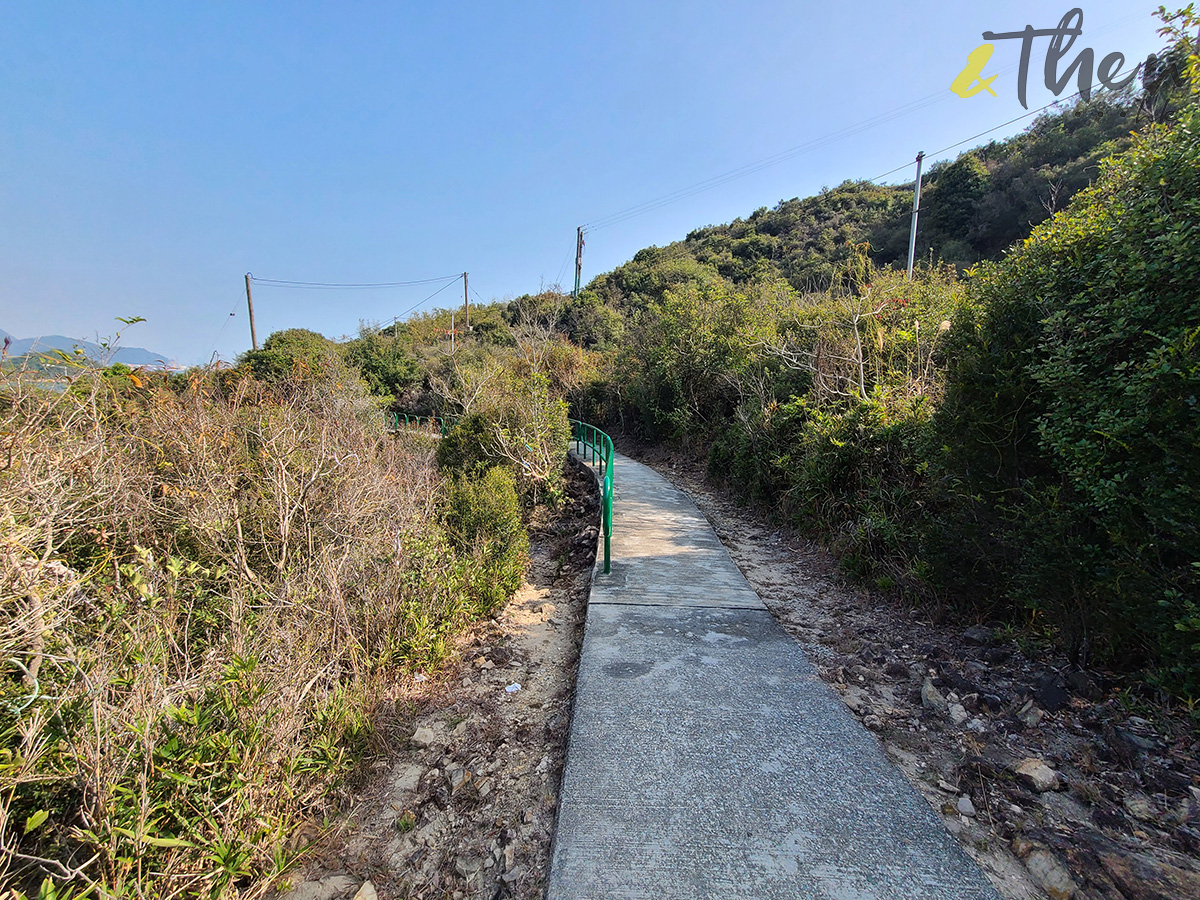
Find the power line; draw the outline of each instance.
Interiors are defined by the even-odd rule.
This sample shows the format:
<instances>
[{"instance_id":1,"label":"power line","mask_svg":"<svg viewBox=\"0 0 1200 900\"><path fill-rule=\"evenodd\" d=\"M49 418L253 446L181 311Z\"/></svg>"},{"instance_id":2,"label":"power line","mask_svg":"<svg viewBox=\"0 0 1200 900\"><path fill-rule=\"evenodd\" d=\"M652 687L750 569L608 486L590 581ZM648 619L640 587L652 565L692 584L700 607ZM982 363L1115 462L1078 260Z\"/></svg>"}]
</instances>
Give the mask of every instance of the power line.
<instances>
[{"instance_id":1,"label":"power line","mask_svg":"<svg viewBox=\"0 0 1200 900\"><path fill-rule=\"evenodd\" d=\"M722 185L739 178L745 177L833 143L858 134L880 125L950 98L949 91L940 91L860 122L757 161L661 196L593 220L584 225L585 230L600 230ZM1135 18L1140 18L1140 14L1130 14L1090 33L1097 35L1106 33ZM1019 63L1013 63L997 71L998 76L1008 74L1019 69ZM1022 116L989 131L995 131L1027 116ZM975 138L967 138L962 144Z\"/></svg>"},{"instance_id":2,"label":"power line","mask_svg":"<svg viewBox=\"0 0 1200 900\"><path fill-rule=\"evenodd\" d=\"M463 277L461 274L452 277L454 278L409 309L395 317L397 319L404 318L416 310L425 303L449 287L459 279Z\"/></svg>"},{"instance_id":3,"label":"power line","mask_svg":"<svg viewBox=\"0 0 1200 900\"><path fill-rule=\"evenodd\" d=\"M330 283L308 282L267 279L250 276L250 280L256 284L274 287L302 289L334 289L338 290L357 289L384 289L436 283L442 281L452 281L462 277L460 273L455 275L407 281L380 283Z\"/></svg>"},{"instance_id":4,"label":"power line","mask_svg":"<svg viewBox=\"0 0 1200 900\"><path fill-rule=\"evenodd\" d=\"M593 220L585 225L586 230L593 231L609 227L635 217L777 165L830 144L858 134L902 116L947 99L948 95L944 92L939 92L877 116L749 164L631 207Z\"/></svg>"},{"instance_id":5,"label":"power line","mask_svg":"<svg viewBox=\"0 0 1200 900\"><path fill-rule=\"evenodd\" d=\"M230 320L235 317L236 312L231 310L225 318L212 343L212 347L210 350L210 359L216 351L216 348L222 335Z\"/></svg>"},{"instance_id":6,"label":"power line","mask_svg":"<svg viewBox=\"0 0 1200 900\"><path fill-rule=\"evenodd\" d=\"M943 148L930 154L926 154L927 157L934 157L968 143L993 132L1022 120L1041 113L1057 105L1067 103L1081 96L1083 92L1081 90L1065 98L1056 99L1042 107L1031 111ZM907 168L912 165L911 161L868 180L873 182Z\"/></svg>"}]
</instances>

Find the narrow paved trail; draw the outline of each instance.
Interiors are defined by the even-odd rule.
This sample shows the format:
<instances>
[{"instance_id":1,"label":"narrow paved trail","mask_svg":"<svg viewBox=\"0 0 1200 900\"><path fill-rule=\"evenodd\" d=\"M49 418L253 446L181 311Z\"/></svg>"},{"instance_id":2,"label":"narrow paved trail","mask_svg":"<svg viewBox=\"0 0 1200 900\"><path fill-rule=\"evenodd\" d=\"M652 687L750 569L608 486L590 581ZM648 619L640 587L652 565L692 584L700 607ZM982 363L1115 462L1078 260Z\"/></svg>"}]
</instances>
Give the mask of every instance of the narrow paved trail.
<instances>
[{"instance_id":1,"label":"narrow paved trail","mask_svg":"<svg viewBox=\"0 0 1200 900\"><path fill-rule=\"evenodd\" d=\"M589 602L550 873L548 900L782 900L786 898L852 900L997 900L998 894L867 732L820 679L796 642L776 623L691 500L650 469L619 454L615 460L615 495L611 574L596 570Z\"/></svg>"}]
</instances>

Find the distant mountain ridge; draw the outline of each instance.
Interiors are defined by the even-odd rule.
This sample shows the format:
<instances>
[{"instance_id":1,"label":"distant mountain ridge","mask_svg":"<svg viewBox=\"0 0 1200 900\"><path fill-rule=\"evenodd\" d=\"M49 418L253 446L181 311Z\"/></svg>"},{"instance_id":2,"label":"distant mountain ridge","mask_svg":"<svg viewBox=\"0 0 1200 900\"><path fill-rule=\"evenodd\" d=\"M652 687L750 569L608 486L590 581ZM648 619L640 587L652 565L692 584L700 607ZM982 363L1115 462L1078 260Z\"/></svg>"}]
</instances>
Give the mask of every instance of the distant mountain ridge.
<instances>
[{"instance_id":1,"label":"distant mountain ridge","mask_svg":"<svg viewBox=\"0 0 1200 900\"><path fill-rule=\"evenodd\" d=\"M34 352L46 353L59 350L71 355L78 346L92 362L119 363L135 367L164 368L175 368L179 365L169 356L138 347L121 347L111 354L95 342L58 335L49 335L30 338L18 338L0 328L0 344L6 337L10 341L6 355L11 358Z\"/></svg>"}]
</instances>

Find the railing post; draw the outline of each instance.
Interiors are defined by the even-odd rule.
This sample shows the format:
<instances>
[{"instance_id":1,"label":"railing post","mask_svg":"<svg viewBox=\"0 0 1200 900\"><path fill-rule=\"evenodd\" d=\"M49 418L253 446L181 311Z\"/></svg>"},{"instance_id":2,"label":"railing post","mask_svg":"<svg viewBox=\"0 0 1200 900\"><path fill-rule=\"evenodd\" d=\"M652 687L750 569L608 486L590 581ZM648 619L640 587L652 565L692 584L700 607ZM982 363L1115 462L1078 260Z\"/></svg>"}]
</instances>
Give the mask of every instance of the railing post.
<instances>
[{"instance_id":1,"label":"railing post","mask_svg":"<svg viewBox=\"0 0 1200 900\"><path fill-rule=\"evenodd\" d=\"M604 529L604 574L610 574L611 554L612 514L612 483L611 478L606 476L604 481L603 498L604 508L602 525Z\"/></svg>"}]
</instances>

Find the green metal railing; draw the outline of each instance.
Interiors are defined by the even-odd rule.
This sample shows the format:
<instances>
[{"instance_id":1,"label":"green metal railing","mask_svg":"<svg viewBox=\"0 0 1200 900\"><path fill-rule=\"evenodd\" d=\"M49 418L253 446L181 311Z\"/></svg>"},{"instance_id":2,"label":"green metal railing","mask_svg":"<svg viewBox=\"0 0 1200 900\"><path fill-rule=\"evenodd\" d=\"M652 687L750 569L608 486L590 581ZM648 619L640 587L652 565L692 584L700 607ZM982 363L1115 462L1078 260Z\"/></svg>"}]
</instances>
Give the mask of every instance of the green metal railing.
<instances>
[{"instance_id":1,"label":"green metal railing","mask_svg":"<svg viewBox=\"0 0 1200 900\"><path fill-rule=\"evenodd\" d=\"M389 416L393 430L398 430L402 427L427 427L439 429L441 436L445 436L448 429L452 429L457 422L457 418L440 416L423 416L405 413L389 412Z\"/></svg>"},{"instance_id":2,"label":"green metal railing","mask_svg":"<svg viewBox=\"0 0 1200 900\"><path fill-rule=\"evenodd\" d=\"M599 478L602 490L602 528L604 539L604 573L610 573L613 497L613 466L614 450L611 438L604 432L592 425L571 419L572 436L576 451L585 461L591 460L599 463Z\"/></svg>"}]
</instances>

